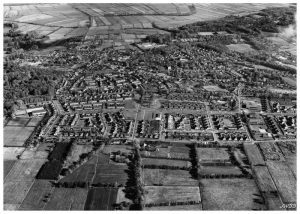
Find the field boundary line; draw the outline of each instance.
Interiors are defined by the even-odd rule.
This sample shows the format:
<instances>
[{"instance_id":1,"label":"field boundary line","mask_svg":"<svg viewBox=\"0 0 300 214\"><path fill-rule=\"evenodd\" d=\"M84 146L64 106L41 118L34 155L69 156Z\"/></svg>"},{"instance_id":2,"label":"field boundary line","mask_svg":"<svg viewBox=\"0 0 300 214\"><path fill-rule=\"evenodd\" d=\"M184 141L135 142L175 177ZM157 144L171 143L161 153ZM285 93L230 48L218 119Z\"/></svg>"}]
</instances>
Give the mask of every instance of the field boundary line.
<instances>
[{"instance_id":1,"label":"field boundary line","mask_svg":"<svg viewBox=\"0 0 300 214\"><path fill-rule=\"evenodd\" d=\"M98 164L99 156L97 156L97 160L95 165L93 177L92 177L90 185L91 186L94 180L96 175L97 169Z\"/></svg>"}]
</instances>

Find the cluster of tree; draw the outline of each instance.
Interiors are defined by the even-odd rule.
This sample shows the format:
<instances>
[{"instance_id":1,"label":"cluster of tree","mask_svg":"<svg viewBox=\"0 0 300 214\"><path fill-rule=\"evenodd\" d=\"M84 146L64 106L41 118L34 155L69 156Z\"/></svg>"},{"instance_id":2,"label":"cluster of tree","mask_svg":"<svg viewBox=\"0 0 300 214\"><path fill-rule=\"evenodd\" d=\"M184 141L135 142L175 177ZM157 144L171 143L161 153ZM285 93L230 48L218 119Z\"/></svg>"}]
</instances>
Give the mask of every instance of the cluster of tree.
<instances>
[{"instance_id":1,"label":"cluster of tree","mask_svg":"<svg viewBox=\"0 0 300 214\"><path fill-rule=\"evenodd\" d=\"M243 173L241 174L203 174L205 175L200 174L199 173L198 178L203 179L216 179L233 178L246 178L251 179L253 178L252 175L247 175Z\"/></svg>"},{"instance_id":2,"label":"cluster of tree","mask_svg":"<svg viewBox=\"0 0 300 214\"><path fill-rule=\"evenodd\" d=\"M63 164L67 154L71 146L74 141L74 138L71 138L69 141L65 142L56 142L55 145L54 149L53 149L48 157L48 161L42 166L38 173L36 177L38 179L43 179L56 180L59 178L62 167Z\"/></svg>"},{"instance_id":3,"label":"cluster of tree","mask_svg":"<svg viewBox=\"0 0 300 214\"><path fill-rule=\"evenodd\" d=\"M89 182L83 181L75 181L71 182L59 182L55 183L55 187L59 187L72 188L88 188L90 186Z\"/></svg>"},{"instance_id":4,"label":"cluster of tree","mask_svg":"<svg viewBox=\"0 0 300 214\"><path fill-rule=\"evenodd\" d=\"M296 74L297 70L294 68L280 64L275 63L273 62L260 60L256 59L253 57L249 57L245 55L243 55L244 59L255 64L263 65L264 66L277 70L289 72L291 74Z\"/></svg>"},{"instance_id":5,"label":"cluster of tree","mask_svg":"<svg viewBox=\"0 0 300 214\"><path fill-rule=\"evenodd\" d=\"M148 165L143 165L143 168L154 169L163 169L178 170L190 170L191 168L192 167L182 166L176 166L162 165L146 164Z\"/></svg>"},{"instance_id":6,"label":"cluster of tree","mask_svg":"<svg viewBox=\"0 0 300 214\"><path fill-rule=\"evenodd\" d=\"M140 156L149 158L154 159L165 159L180 160L184 160L188 161L191 159L184 157L161 157L154 155L149 154L151 155L149 155L143 154Z\"/></svg>"},{"instance_id":7,"label":"cluster of tree","mask_svg":"<svg viewBox=\"0 0 300 214\"><path fill-rule=\"evenodd\" d=\"M114 188L120 187L124 187L124 185L122 184L117 183L119 182L111 183L104 183L98 182L100 183L94 183L93 182L92 187L116 187Z\"/></svg>"},{"instance_id":8,"label":"cluster of tree","mask_svg":"<svg viewBox=\"0 0 300 214\"><path fill-rule=\"evenodd\" d=\"M39 35L34 31L29 32L24 34L16 28L11 28L8 32L4 34L5 39L6 37L6 41L7 47L13 48L11 49L16 50L20 49L29 50L34 50L39 48L39 46L43 43L41 42L45 40L49 37Z\"/></svg>"},{"instance_id":9,"label":"cluster of tree","mask_svg":"<svg viewBox=\"0 0 300 214\"><path fill-rule=\"evenodd\" d=\"M202 48L208 50L215 51L220 53L224 52L228 52L230 50L224 45L219 43L215 43L207 44L209 43L196 42L195 44L198 48Z\"/></svg>"},{"instance_id":10,"label":"cluster of tree","mask_svg":"<svg viewBox=\"0 0 300 214\"><path fill-rule=\"evenodd\" d=\"M239 167L242 173L242 175L243 175L247 178L252 179L253 177L253 175L251 171L248 166L250 165L246 164L249 162L245 162L238 157L235 152L236 148L232 147L231 147L228 152L230 156L231 163Z\"/></svg>"},{"instance_id":11,"label":"cluster of tree","mask_svg":"<svg viewBox=\"0 0 300 214\"><path fill-rule=\"evenodd\" d=\"M198 176L199 176L198 172L199 166L199 158L198 156L196 143L194 143L190 148L190 155L192 166L190 170L190 175L191 173L192 177L198 180Z\"/></svg>"},{"instance_id":12,"label":"cluster of tree","mask_svg":"<svg viewBox=\"0 0 300 214\"><path fill-rule=\"evenodd\" d=\"M235 16L231 15L226 17L222 19L210 21L204 21L191 24L180 27L179 30L184 32L178 32L179 35L184 34L187 38L191 33L204 32L211 32L226 31L230 33L236 32L234 33L258 34L262 31L279 33L278 26L286 26L295 23L294 15L296 11L296 7L284 7L280 8L270 8L263 10L263 11L253 15L241 16Z\"/></svg>"},{"instance_id":13,"label":"cluster of tree","mask_svg":"<svg viewBox=\"0 0 300 214\"><path fill-rule=\"evenodd\" d=\"M145 207L164 206L175 206L186 205L190 205L201 204L201 202L199 201L169 201L169 202L153 203L151 203L145 204Z\"/></svg>"},{"instance_id":14,"label":"cluster of tree","mask_svg":"<svg viewBox=\"0 0 300 214\"><path fill-rule=\"evenodd\" d=\"M150 35L143 39L142 38L142 42L156 43L159 44L169 44L171 42L172 38L170 34L152 34L154 35Z\"/></svg>"},{"instance_id":15,"label":"cluster of tree","mask_svg":"<svg viewBox=\"0 0 300 214\"><path fill-rule=\"evenodd\" d=\"M114 204L113 205L114 209L117 210L128 210L128 209L130 206L131 205L130 202L125 201L121 201L123 202L116 204L118 203Z\"/></svg>"},{"instance_id":16,"label":"cluster of tree","mask_svg":"<svg viewBox=\"0 0 300 214\"><path fill-rule=\"evenodd\" d=\"M80 155L78 160L73 162L72 165L69 166L65 168L63 168L60 174L61 176L65 176L71 173L77 168L87 161L88 161L88 160L94 153L95 152L91 151L87 153L84 153Z\"/></svg>"},{"instance_id":17,"label":"cluster of tree","mask_svg":"<svg viewBox=\"0 0 300 214\"><path fill-rule=\"evenodd\" d=\"M137 147L135 150L134 154L131 159L131 161L128 165L128 171L127 169L128 176L128 180L125 187L125 196L130 199L132 200L133 204L130 205L130 209L133 210L142 210L143 208L143 200L144 192L142 180L141 178L142 174L142 167L140 151Z\"/></svg>"},{"instance_id":18,"label":"cluster of tree","mask_svg":"<svg viewBox=\"0 0 300 214\"><path fill-rule=\"evenodd\" d=\"M26 98L29 103L31 98L33 102L41 99L46 100L52 99L55 95L55 89L59 83L62 79L64 73L60 71L56 71L55 69L48 69L30 66L20 66L14 63L4 69L4 115L9 116L13 113L15 106L15 101L19 99L26 100Z\"/></svg>"}]
</instances>

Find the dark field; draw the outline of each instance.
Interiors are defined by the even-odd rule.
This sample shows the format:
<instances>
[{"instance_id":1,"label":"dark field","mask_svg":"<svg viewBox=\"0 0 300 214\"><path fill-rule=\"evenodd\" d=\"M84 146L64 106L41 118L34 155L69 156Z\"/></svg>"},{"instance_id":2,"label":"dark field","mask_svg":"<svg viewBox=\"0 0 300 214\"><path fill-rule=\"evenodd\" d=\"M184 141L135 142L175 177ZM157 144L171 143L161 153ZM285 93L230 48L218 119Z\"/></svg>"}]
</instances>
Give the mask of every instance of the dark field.
<instances>
[{"instance_id":1,"label":"dark field","mask_svg":"<svg viewBox=\"0 0 300 214\"><path fill-rule=\"evenodd\" d=\"M117 198L118 188L104 187L100 187L96 188L93 188L89 190L86 202L84 208L86 210L113 210L113 205L116 201Z\"/></svg>"},{"instance_id":2,"label":"dark field","mask_svg":"<svg viewBox=\"0 0 300 214\"><path fill-rule=\"evenodd\" d=\"M50 199L46 206L45 205L45 210L82 210L84 209L84 205L87 197L88 190L84 188L55 188L55 189L51 195Z\"/></svg>"}]
</instances>

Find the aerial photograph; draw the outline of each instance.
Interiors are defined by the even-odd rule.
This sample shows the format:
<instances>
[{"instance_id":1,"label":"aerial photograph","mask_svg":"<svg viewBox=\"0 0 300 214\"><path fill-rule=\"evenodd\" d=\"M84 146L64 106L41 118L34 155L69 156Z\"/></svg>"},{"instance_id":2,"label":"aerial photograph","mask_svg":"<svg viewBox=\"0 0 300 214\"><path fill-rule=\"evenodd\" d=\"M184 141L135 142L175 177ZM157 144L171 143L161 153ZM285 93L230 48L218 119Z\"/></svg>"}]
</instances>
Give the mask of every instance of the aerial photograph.
<instances>
[{"instance_id":1,"label":"aerial photograph","mask_svg":"<svg viewBox=\"0 0 300 214\"><path fill-rule=\"evenodd\" d=\"M47 3L2 3L3 35L3 120L2 146L3 154L3 210L34 211L89 211L130 211L134 210L147 211L267 211L271 210L297 212L297 157L296 153L297 129L297 95L296 90L297 32L296 27L297 3L211 3L171 3L67 3Z\"/></svg>"}]
</instances>

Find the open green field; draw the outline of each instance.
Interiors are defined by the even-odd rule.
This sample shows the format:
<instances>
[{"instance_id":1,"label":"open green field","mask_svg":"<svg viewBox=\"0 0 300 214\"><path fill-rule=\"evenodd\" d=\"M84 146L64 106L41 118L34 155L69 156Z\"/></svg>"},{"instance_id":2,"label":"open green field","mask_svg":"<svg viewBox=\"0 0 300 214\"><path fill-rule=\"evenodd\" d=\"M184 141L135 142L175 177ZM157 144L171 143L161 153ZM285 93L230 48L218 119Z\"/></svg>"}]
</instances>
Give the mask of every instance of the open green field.
<instances>
[{"instance_id":1,"label":"open green field","mask_svg":"<svg viewBox=\"0 0 300 214\"><path fill-rule=\"evenodd\" d=\"M157 185L170 186L195 186L199 185L197 180L192 178L191 174L186 170L178 170L158 169L143 169L143 179L144 185L149 186Z\"/></svg>"},{"instance_id":2,"label":"open green field","mask_svg":"<svg viewBox=\"0 0 300 214\"><path fill-rule=\"evenodd\" d=\"M166 211L170 210L175 211L180 210L184 211L188 210L192 211L192 210L196 211L197 210L202 210L202 206L198 204L194 205L186 205L170 206L159 206L145 207L144 210L149 211Z\"/></svg>"},{"instance_id":3,"label":"open green field","mask_svg":"<svg viewBox=\"0 0 300 214\"><path fill-rule=\"evenodd\" d=\"M44 117L32 117L31 119L27 124L27 126L31 126L34 127L38 125L39 123L43 118Z\"/></svg>"},{"instance_id":4,"label":"open green field","mask_svg":"<svg viewBox=\"0 0 300 214\"><path fill-rule=\"evenodd\" d=\"M93 188L89 190L88 194L84 208L86 210L113 210L113 204L115 204L117 199L118 189L119 188L105 187L100 187L98 188Z\"/></svg>"},{"instance_id":5,"label":"open green field","mask_svg":"<svg viewBox=\"0 0 300 214\"><path fill-rule=\"evenodd\" d=\"M200 164L200 168L198 170L198 174L203 176L204 175L242 175L242 171L236 166L202 166Z\"/></svg>"},{"instance_id":6,"label":"open green field","mask_svg":"<svg viewBox=\"0 0 300 214\"><path fill-rule=\"evenodd\" d=\"M5 125L10 126L26 126L31 119L32 118L24 117L17 117L13 119L10 119L8 123Z\"/></svg>"},{"instance_id":7,"label":"open green field","mask_svg":"<svg viewBox=\"0 0 300 214\"><path fill-rule=\"evenodd\" d=\"M82 36L88 39L96 35L104 35L108 37L112 32L116 32L119 40L131 42L150 34L160 34L169 32L153 28L155 26L166 28L176 27L197 22L217 19L230 15L243 13L246 14L266 8L278 5L282 7L288 5L282 4L194 4L196 10L192 14L189 8L193 4L187 4L182 4L89 4L47 4L43 5L39 4L5 5L3 13L5 21L18 22L19 30L23 33L34 31L41 35L49 35L47 43L70 37ZM124 31L129 29L134 33ZM124 39L119 34L125 34ZM129 39L125 36L130 35Z\"/></svg>"},{"instance_id":8,"label":"open green field","mask_svg":"<svg viewBox=\"0 0 300 214\"><path fill-rule=\"evenodd\" d=\"M5 179L5 178L9 173L11 169L12 169L14 165L17 161L15 160L4 160L3 167L3 179Z\"/></svg>"},{"instance_id":9,"label":"open green field","mask_svg":"<svg viewBox=\"0 0 300 214\"><path fill-rule=\"evenodd\" d=\"M16 204L20 205L23 201L26 196L27 193L31 187L33 183L33 181L8 181L3 184L4 193L4 204Z\"/></svg>"},{"instance_id":10,"label":"open green field","mask_svg":"<svg viewBox=\"0 0 300 214\"><path fill-rule=\"evenodd\" d=\"M162 165L178 167L190 167L191 165L192 164L188 161L179 160L167 159L148 158L142 158L142 164L145 165L153 165L160 166Z\"/></svg>"},{"instance_id":11,"label":"open green field","mask_svg":"<svg viewBox=\"0 0 300 214\"><path fill-rule=\"evenodd\" d=\"M199 162L205 161L206 162L211 162L220 160L223 161L229 161L229 154L227 150L229 149L225 148L197 148L197 153L199 160Z\"/></svg>"},{"instance_id":12,"label":"open green field","mask_svg":"<svg viewBox=\"0 0 300 214\"><path fill-rule=\"evenodd\" d=\"M46 206L47 202L47 198L52 192L54 188L51 183L47 180L35 180L35 181L29 191L22 203L19 209L22 210L41 210Z\"/></svg>"},{"instance_id":13,"label":"open green field","mask_svg":"<svg viewBox=\"0 0 300 214\"><path fill-rule=\"evenodd\" d=\"M230 50L242 53L252 52L256 52L255 51L251 46L252 45L246 44L229 44L231 45L226 45Z\"/></svg>"},{"instance_id":14,"label":"open green field","mask_svg":"<svg viewBox=\"0 0 300 214\"><path fill-rule=\"evenodd\" d=\"M114 184L121 185L119 184L125 185L128 179L128 177L126 171L128 168L128 166L124 164L125 165L106 164L108 165L97 165L96 169L96 173L92 182L94 185L107 184Z\"/></svg>"},{"instance_id":15,"label":"open green field","mask_svg":"<svg viewBox=\"0 0 300 214\"><path fill-rule=\"evenodd\" d=\"M49 155L49 151L43 151L28 149L24 150L24 151L20 157L20 159L47 159L48 155Z\"/></svg>"},{"instance_id":16,"label":"open green field","mask_svg":"<svg viewBox=\"0 0 300 214\"><path fill-rule=\"evenodd\" d=\"M202 188L201 194L202 200L203 210L248 210L264 208L264 206L253 201L256 198L258 198L259 192L258 188L257 188L254 180L248 179L241 179L235 178L237 179L201 179L200 181Z\"/></svg>"},{"instance_id":17,"label":"open green field","mask_svg":"<svg viewBox=\"0 0 300 214\"><path fill-rule=\"evenodd\" d=\"M30 136L34 129L34 127L27 127L9 126L5 126L4 129L4 146L23 146L28 137Z\"/></svg>"},{"instance_id":18,"label":"open green field","mask_svg":"<svg viewBox=\"0 0 300 214\"><path fill-rule=\"evenodd\" d=\"M199 187L195 186L194 187L188 186L146 186L145 189L145 204L158 203L172 202L173 201L180 202L193 201L200 202L201 200L200 196Z\"/></svg>"},{"instance_id":19,"label":"open green field","mask_svg":"<svg viewBox=\"0 0 300 214\"><path fill-rule=\"evenodd\" d=\"M87 197L88 191L86 188L64 188L60 187L62 188L55 188L51 195L50 199L46 206L45 205L45 210L82 210L84 209L84 205Z\"/></svg>"},{"instance_id":20,"label":"open green field","mask_svg":"<svg viewBox=\"0 0 300 214\"><path fill-rule=\"evenodd\" d=\"M296 87L296 80L292 78L286 77L282 77L283 80L290 85Z\"/></svg>"},{"instance_id":21,"label":"open green field","mask_svg":"<svg viewBox=\"0 0 300 214\"><path fill-rule=\"evenodd\" d=\"M155 151L141 151L141 155L145 156L146 157L153 157L168 158L170 157L170 149L168 148L159 148Z\"/></svg>"},{"instance_id":22,"label":"open green field","mask_svg":"<svg viewBox=\"0 0 300 214\"><path fill-rule=\"evenodd\" d=\"M3 203L3 210L7 211L11 211L18 210L18 209L20 205L18 204L9 204L5 203L4 205Z\"/></svg>"},{"instance_id":23,"label":"open green field","mask_svg":"<svg viewBox=\"0 0 300 214\"><path fill-rule=\"evenodd\" d=\"M277 191L277 189L271 177L267 167L265 166L254 166L253 169L259 187L262 192L267 192Z\"/></svg>"},{"instance_id":24,"label":"open green field","mask_svg":"<svg viewBox=\"0 0 300 214\"><path fill-rule=\"evenodd\" d=\"M132 201L124 196L126 195L124 191L125 189L125 187L120 187L122 188L118 188L117 196L116 201L116 203L127 202L131 203Z\"/></svg>"},{"instance_id":25,"label":"open green field","mask_svg":"<svg viewBox=\"0 0 300 214\"><path fill-rule=\"evenodd\" d=\"M160 115L160 111L145 109L141 109L138 114L137 116L137 120L155 120L157 114L158 116Z\"/></svg>"},{"instance_id":26,"label":"open green field","mask_svg":"<svg viewBox=\"0 0 300 214\"><path fill-rule=\"evenodd\" d=\"M135 109L128 109L126 108L123 112L125 119L129 119L134 120L136 118L137 110Z\"/></svg>"},{"instance_id":27,"label":"open green field","mask_svg":"<svg viewBox=\"0 0 300 214\"><path fill-rule=\"evenodd\" d=\"M73 163L79 161L80 157L80 155L85 154L86 154L92 151L93 147L93 145L84 145L73 143L68 153L65 161L63 165L65 167L71 166Z\"/></svg>"},{"instance_id":28,"label":"open green field","mask_svg":"<svg viewBox=\"0 0 300 214\"><path fill-rule=\"evenodd\" d=\"M6 160L17 160L17 157L21 155L24 152L25 148L21 147L4 147L3 150L3 159Z\"/></svg>"},{"instance_id":29,"label":"open green field","mask_svg":"<svg viewBox=\"0 0 300 214\"><path fill-rule=\"evenodd\" d=\"M294 175L290 169L286 164L287 163L276 161L267 161L267 165L274 182L277 188L282 199L283 203L292 203L296 201L297 190L296 185L296 179Z\"/></svg>"},{"instance_id":30,"label":"open green field","mask_svg":"<svg viewBox=\"0 0 300 214\"><path fill-rule=\"evenodd\" d=\"M35 178L41 167L45 162L47 160L43 159L34 159L32 160L20 160L16 162L5 179L5 182L10 182L15 181L13 182L29 181L33 181Z\"/></svg>"},{"instance_id":31,"label":"open green field","mask_svg":"<svg viewBox=\"0 0 300 214\"><path fill-rule=\"evenodd\" d=\"M257 146L257 145L254 144L244 143L243 146L248 159L251 165L265 165L265 162L261 153Z\"/></svg>"},{"instance_id":32,"label":"open green field","mask_svg":"<svg viewBox=\"0 0 300 214\"><path fill-rule=\"evenodd\" d=\"M64 177L58 181L61 183L66 183L83 182L91 182L92 179L94 174L95 169L95 165L94 164L90 164L86 163L77 168L69 174Z\"/></svg>"},{"instance_id":33,"label":"open green field","mask_svg":"<svg viewBox=\"0 0 300 214\"><path fill-rule=\"evenodd\" d=\"M128 154L133 152L133 147L130 145L107 145L103 148L102 152L106 154L109 154L113 152L119 152Z\"/></svg>"}]
</instances>

